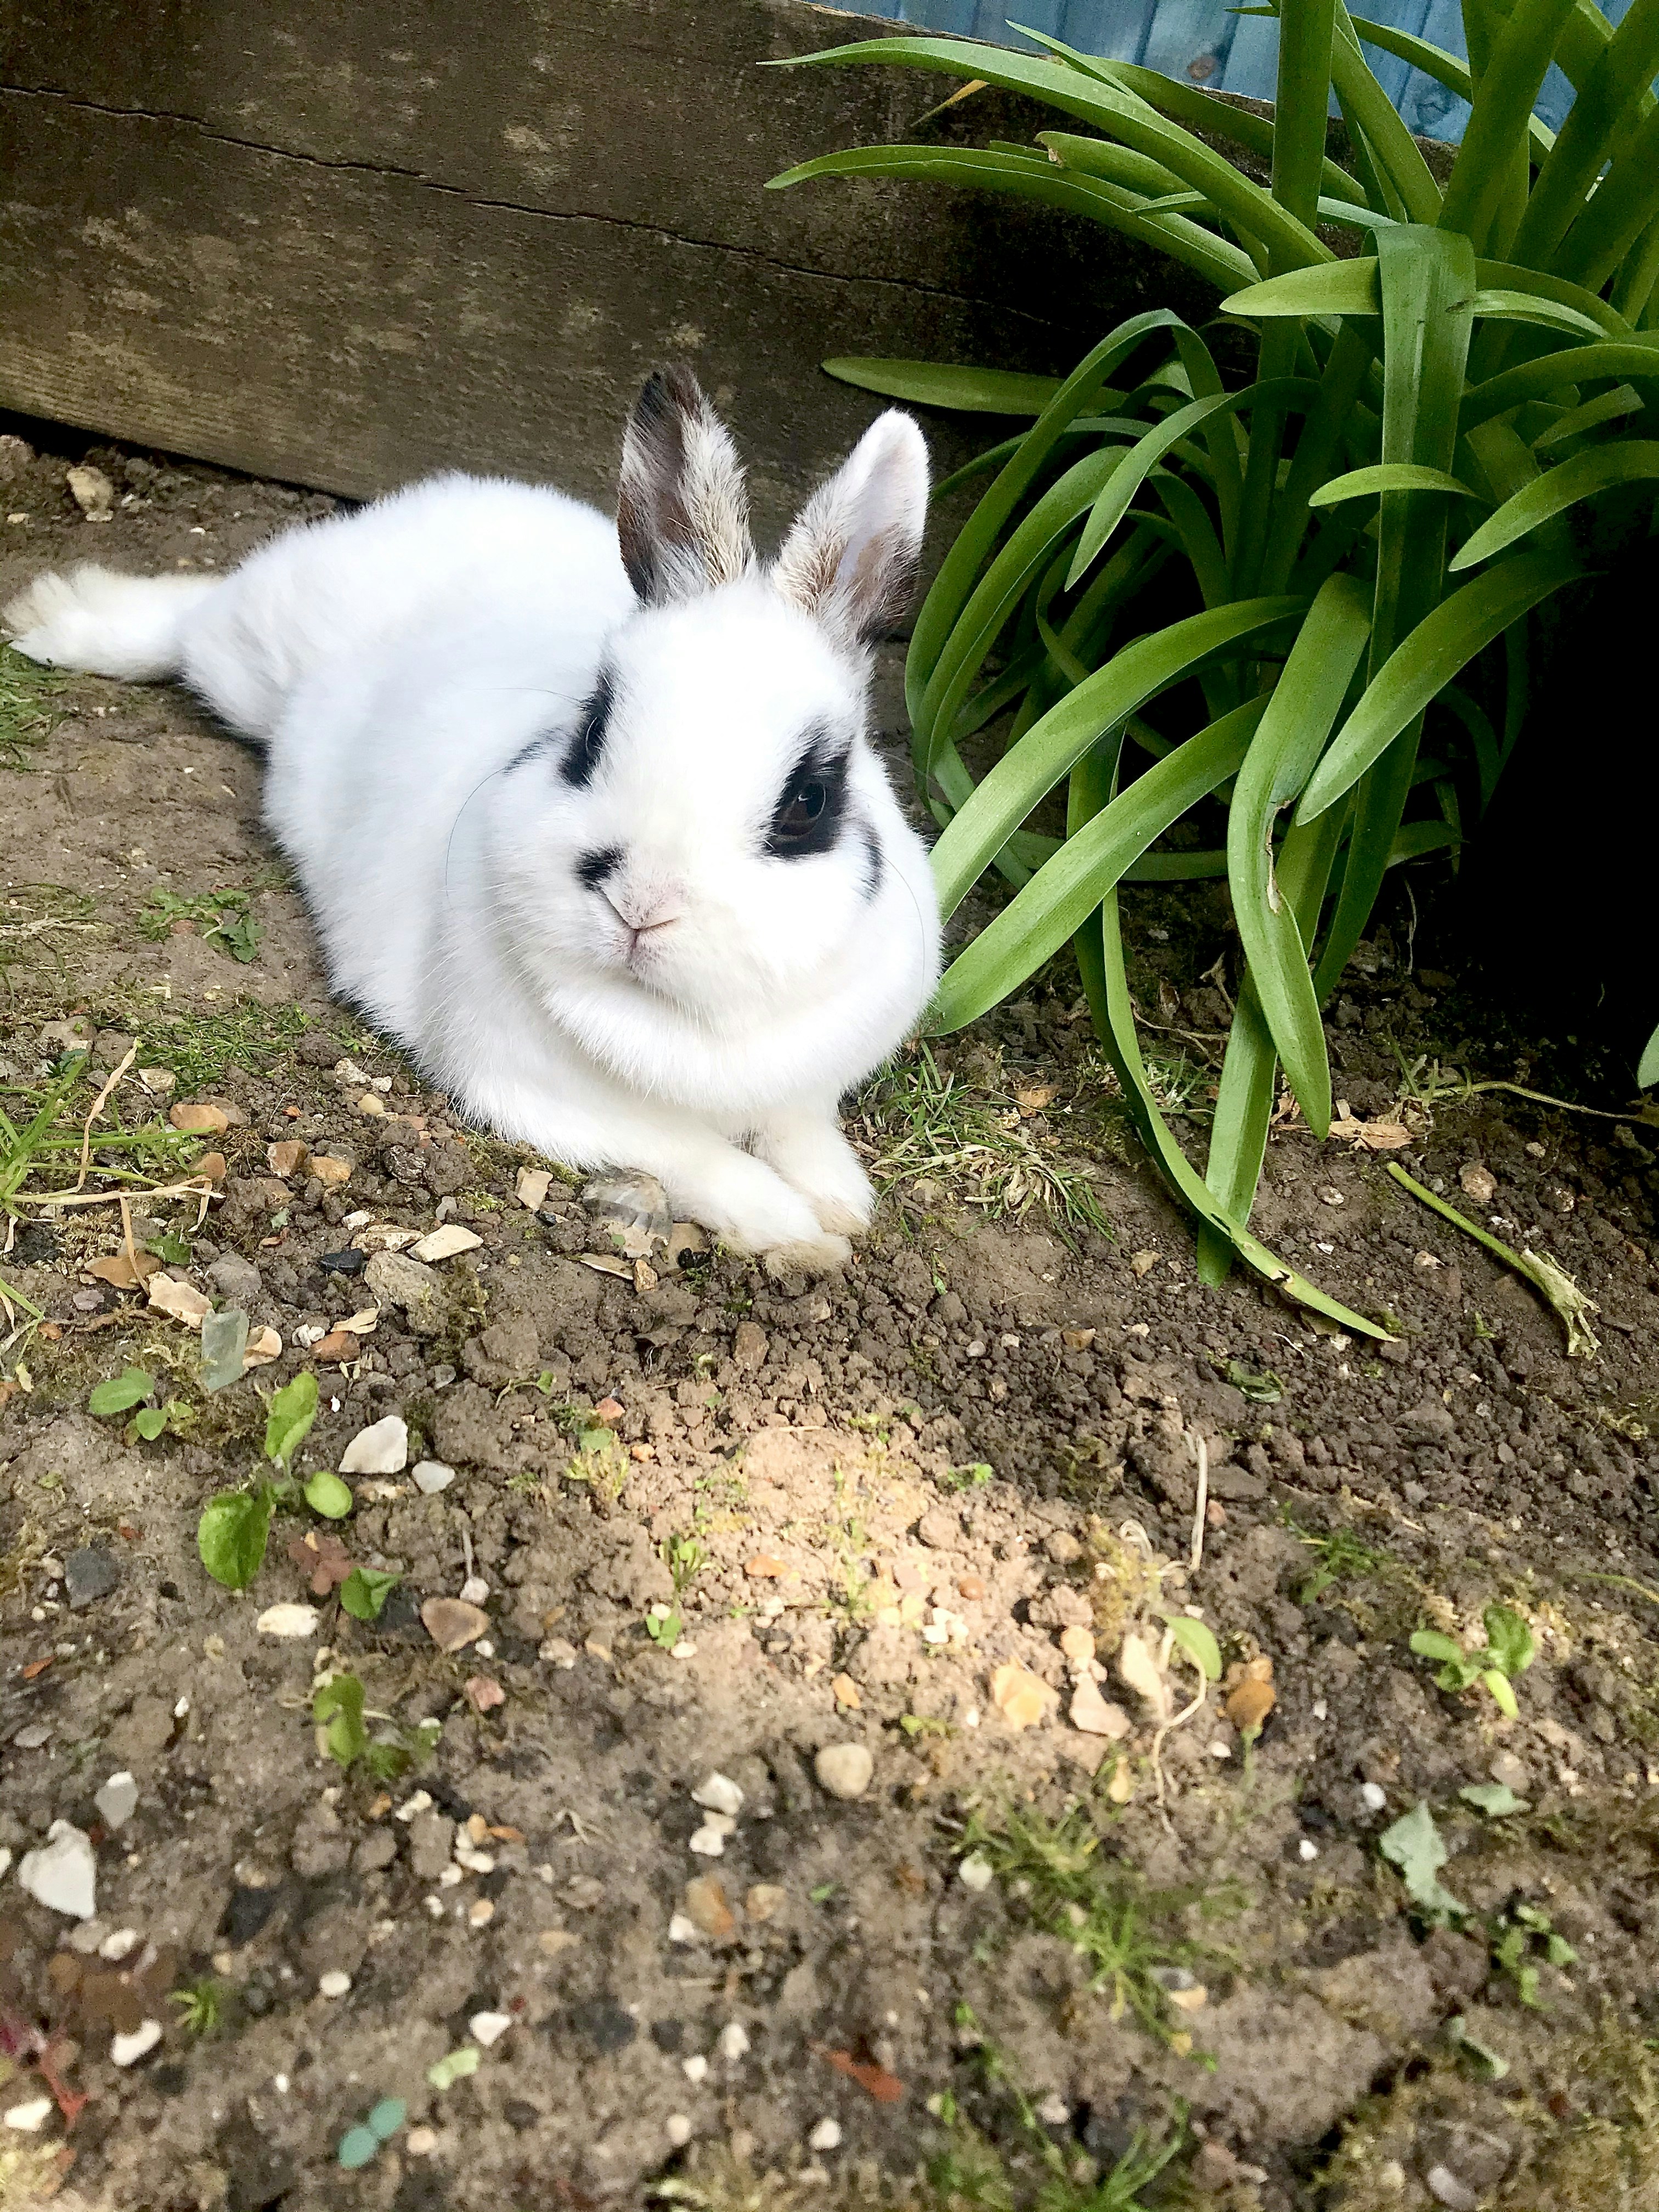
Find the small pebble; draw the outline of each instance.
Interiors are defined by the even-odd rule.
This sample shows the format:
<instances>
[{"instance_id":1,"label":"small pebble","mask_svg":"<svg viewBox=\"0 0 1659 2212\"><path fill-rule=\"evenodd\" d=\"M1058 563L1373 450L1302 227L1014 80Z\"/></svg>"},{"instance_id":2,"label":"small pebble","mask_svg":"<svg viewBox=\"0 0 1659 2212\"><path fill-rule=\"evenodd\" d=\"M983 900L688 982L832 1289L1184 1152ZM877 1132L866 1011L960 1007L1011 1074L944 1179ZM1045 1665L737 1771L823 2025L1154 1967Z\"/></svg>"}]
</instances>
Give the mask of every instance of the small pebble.
<instances>
[{"instance_id":1,"label":"small pebble","mask_svg":"<svg viewBox=\"0 0 1659 2212\"><path fill-rule=\"evenodd\" d=\"M341 1458L339 1470L342 1474L386 1475L402 1472L408 1464L408 1430L403 1417L392 1413L360 1431L349 1443Z\"/></svg>"},{"instance_id":2,"label":"small pebble","mask_svg":"<svg viewBox=\"0 0 1659 2212\"><path fill-rule=\"evenodd\" d=\"M1304 1863L1310 1863L1319 1857L1319 1848L1309 1838L1304 1838L1298 1840L1298 1856Z\"/></svg>"},{"instance_id":3,"label":"small pebble","mask_svg":"<svg viewBox=\"0 0 1659 2212\"><path fill-rule=\"evenodd\" d=\"M704 1823L690 1838L689 1848L694 1854L716 1859L724 1855L726 1832L712 1823Z\"/></svg>"},{"instance_id":4,"label":"small pebble","mask_svg":"<svg viewBox=\"0 0 1659 2212\"><path fill-rule=\"evenodd\" d=\"M693 2131L692 2122L687 2115L677 2113L669 2116L665 2124L665 2131L670 2145L677 2148L684 2147L690 2140Z\"/></svg>"},{"instance_id":5,"label":"small pebble","mask_svg":"<svg viewBox=\"0 0 1659 2212\"><path fill-rule=\"evenodd\" d=\"M352 1985L350 1975L341 1970L337 1969L325 1972L319 1979L318 1987L319 1994L327 1998L337 1998L348 1993Z\"/></svg>"},{"instance_id":6,"label":"small pebble","mask_svg":"<svg viewBox=\"0 0 1659 2212\"><path fill-rule=\"evenodd\" d=\"M958 1866L958 1881L973 1893L981 1893L990 1887L994 1878L994 1869L991 1862L981 1854L976 1852L963 1859Z\"/></svg>"},{"instance_id":7,"label":"small pebble","mask_svg":"<svg viewBox=\"0 0 1659 2212\"><path fill-rule=\"evenodd\" d=\"M318 1630L319 1613L316 1607L306 1603L289 1602L269 1607L258 1615L255 1625L258 1633L279 1638L294 1639L313 1637Z\"/></svg>"},{"instance_id":8,"label":"small pebble","mask_svg":"<svg viewBox=\"0 0 1659 2212\"><path fill-rule=\"evenodd\" d=\"M69 1822L59 1819L50 1825L46 1844L24 1854L16 1876L21 1887L36 1901L59 1913L81 1920L90 1919L95 1912L96 1862L88 1836Z\"/></svg>"},{"instance_id":9,"label":"small pebble","mask_svg":"<svg viewBox=\"0 0 1659 2212\"><path fill-rule=\"evenodd\" d=\"M744 1801L744 1794L740 1786L721 1773L716 1771L710 1774L697 1790L693 1793L693 1802L709 1811L734 1820L740 1812Z\"/></svg>"},{"instance_id":10,"label":"small pebble","mask_svg":"<svg viewBox=\"0 0 1659 2212\"><path fill-rule=\"evenodd\" d=\"M873 1777L873 1759L868 1748L859 1742L826 1745L817 1754L813 1769L820 1787L831 1796L846 1801L854 1800L865 1794Z\"/></svg>"},{"instance_id":11,"label":"small pebble","mask_svg":"<svg viewBox=\"0 0 1659 2212\"><path fill-rule=\"evenodd\" d=\"M469 1909L467 1917L470 1925L475 1929L481 1928L488 1923L494 1917L495 1907L493 1900L488 1898L481 1898L475 1900Z\"/></svg>"},{"instance_id":12,"label":"small pebble","mask_svg":"<svg viewBox=\"0 0 1659 2212\"><path fill-rule=\"evenodd\" d=\"M138 1931L131 1928L124 1928L114 1931L104 1937L98 1946L98 1955L107 1961L118 1961L129 1956L139 1941Z\"/></svg>"},{"instance_id":13,"label":"small pebble","mask_svg":"<svg viewBox=\"0 0 1659 2212\"><path fill-rule=\"evenodd\" d=\"M683 2071L687 2080L695 2086L699 2085L706 2079L709 2069L709 2063L707 2057L702 2054L694 2054L682 2061Z\"/></svg>"},{"instance_id":14,"label":"small pebble","mask_svg":"<svg viewBox=\"0 0 1659 2212\"><path fill-rule=\"evenodd\" d=\"M423 1460L416 1463L412 1471L412 1480L418 1491L426 1495L435 1495L448 1487L456 1480L456 1470L444 1463L430 1460Z\"/></svg>"},{"instance_id":15,"label":"small pebble","mask_svg":"<svg viewBox=\"0 0 1659 2212\"><path fill-rule=\"evenodd\" d=\"M421 2126L410 2130L405 2139L404 2148L408 2155L422 2159L429 2156L437 2147L438 2140L437 2131L428 2126Z\"/></svg>"},{"instance_id":16,"label":"small pebble","mask_svg":"<svg viewBox=\"0 0 1659 2212\"><path fill-rule=\"evenodd\" d=\"M1375 1813L1383 1810L1387 1803L1387 1795L1383 1788L1374 1782L1366 1782L1361 1785L1359 1795L1363 1804L1367 1810Z\"/></svg>"},{"instance_id":17,"label":"small pebble","mask_svg":"<svg viewBox=\"0 0 1659 2212\"><path fill-rule=\"evenodd\" d=\"M702 1932L695 1922L685 1914L677 1912L671 1917L667 1931L669 1942L686 1947L702 1941Z\"/></svg>"},{"instance_id":18,"label":"small pebble","mask_svg":"<svg viewBox=\"0 0 1659 2212\"><path fill-rule=\"evenodd\" d=\"M161 2041L163 2032L162 2023L152 2019L144 2019L131 2034L116 2034L112 2039L110 2052L112 2063L118 2068L129 2068Z\"/></svg>"},{"instance_id":19,"label":"small pebble","mask_svg":"<svg viewBox=\"0 0 1659 2212\"><path fill-rule=\"evenodd\" d=\"M1052 2127L1065 2127L1072 2119L1072 2108L1066 2100L1056 2092L1044 2098L1036 2108L1037 2117L1047 2125Z\"/></svg>"},{"instance_id":20,"label":"small pebble","mask_svg":"<svg viewBox=\"0 0 1659 2212\"><path fill-rule=\"evenodd\" d=\"M513 2016L506 2012L480 2011L471 2016L469 2021L469 2032L476 2041L485 2049L492 2048L513 2024Z\"/></svg>"},{"instance_id":21,"label":"small pebble","mask_svg":"<svg viewBox=\"0 0 1659 2212\"><path fill-rule=\"evenodd\" d=\"M842 2140L842 2130L840 2124L832 2118L825 2118L815 2124L806 2138L808 2148L816 2152L830 2152L839 2148Z\"/></svg>"},{"instance_id":22,"label":"small pebble","mask_svg":"<svg viewBox=\"0 0 1659 2212\"><path fill-rule=\"evenodd\" d=\"M112 1832L123 1827L131 1817L137 1807L138 1792L134 1778L129 1771L122 1771L112 1775L95 1794L94 1802L105 1826Z\"/></svg>"},{"instance_id":23,"label":"small pebble","mask_svg":"<svg viewBox=\"0 0 1659 2212\"><path fill-rule=\"evenodd\" d=\"M43 2127L53 2110L55 2100L49 2094L27 2100L9 2108L3 2115L3 2124L7 2128L21 2132L35 2133Z\"/></svg>"},{"instance_id":24,"label":"small pebble","mask_svg":"<svg viewBox=\"0 0 1659 2212\"><path fill-rule=\"evenodd\" d=\"M461 1603L477 1606L482 1606L489 1596L489 1586L484 1578L471 1574L464 1583L459 1595Z\"/></svg>"},{"instance_id":25,"label":"small pebble","mask_svg":"<svg viewBox=\"0 0 1659 2212\"><path fill-rule=\"evenodd\" d=\"M538 1656L543 1662L567 1670L574 1668L579 1655L574 1644L562 1638L549 1637L538 1646Z\"/></svg>"},{"instance_id":26,"label":"small pebble","mask_svg":"<svg viewBox=\"0 0 1659 2212\"><path fill-rule=\"evenodd\" d=\"M720 2057L729 2063L736 2063L747 2054L750 2047L750 2039L740 2022L731 2021L723 2028L718 2039L718 2047Z\"/></svg>"}]
</instances>

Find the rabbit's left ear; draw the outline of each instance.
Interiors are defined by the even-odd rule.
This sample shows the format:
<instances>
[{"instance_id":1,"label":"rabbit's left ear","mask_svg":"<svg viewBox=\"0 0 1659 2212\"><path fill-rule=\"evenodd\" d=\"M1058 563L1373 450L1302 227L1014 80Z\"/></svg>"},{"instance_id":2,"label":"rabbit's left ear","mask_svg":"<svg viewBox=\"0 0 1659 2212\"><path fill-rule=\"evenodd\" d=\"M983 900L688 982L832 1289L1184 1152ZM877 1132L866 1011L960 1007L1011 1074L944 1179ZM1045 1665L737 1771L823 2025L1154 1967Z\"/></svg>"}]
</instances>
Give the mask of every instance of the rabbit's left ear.
<instances>
[{"instance_id":1,"label":"rabbit's left ear","mask_svg":"<svg viewBox=\"0 0 1659 2212\"><path fill-rule=\"evenodd\" d=\"M852 646L866 645L890 628L908 608L922 542L928 500L928 462L921 431L910 416L895 409L878 416L839 471L814 493L787 537L772 575L779 592Z\"/></svg>"},{"instance_id":2,"label":"rabbit's left ear","mask_svg":"<svg viewBox=\"0 0 1659 2212\"><path fill-rule=\"evenodd\" d=\"M707 589L740 578L754 563L744 477L732 441L689 368L678 364L654 373L641 392L627 426L621 465L617 517L620 550L629 579L641 600L654 605L696 597Z\"/></svg>"}]
</instances>

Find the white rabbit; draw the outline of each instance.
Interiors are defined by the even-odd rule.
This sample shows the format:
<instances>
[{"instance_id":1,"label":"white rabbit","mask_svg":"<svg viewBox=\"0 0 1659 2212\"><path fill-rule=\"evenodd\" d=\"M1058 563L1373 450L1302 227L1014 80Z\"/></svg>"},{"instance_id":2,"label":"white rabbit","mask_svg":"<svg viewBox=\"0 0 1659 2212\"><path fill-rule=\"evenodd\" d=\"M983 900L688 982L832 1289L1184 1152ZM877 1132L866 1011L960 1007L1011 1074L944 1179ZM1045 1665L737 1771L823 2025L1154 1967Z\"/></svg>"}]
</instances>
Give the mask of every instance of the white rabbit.
<instances>
[{"instance_id":1,"label":"white rabbit","mask_svg":"<svg viewBox=\"0 0 1659 2212\"><path fill-rule=\"evenodd\" d=\"M617 525L556 490L452 475L420 483L354 514L283 534L222 580L125 577L93 567L40 577L5 611L19 650L41 662L132 679L181 677L235 730L267 748L266 814L319 929L333 988L393 1037L477 1121L573 1166L642 1169L659 1177L675 1209L777 1269L837 1266L873 1208L870 1183L837 1125L837 1103L911 1031L937 981L939 920L925 849L905 822L865 730L871 641L902 611L920 547L928 491L925 444L909 416L887 411L807 504L769 568L754 556L742 471L729 436L687 371L653 375L635 407L623 445Z\"/></svg>"}]
</instances>

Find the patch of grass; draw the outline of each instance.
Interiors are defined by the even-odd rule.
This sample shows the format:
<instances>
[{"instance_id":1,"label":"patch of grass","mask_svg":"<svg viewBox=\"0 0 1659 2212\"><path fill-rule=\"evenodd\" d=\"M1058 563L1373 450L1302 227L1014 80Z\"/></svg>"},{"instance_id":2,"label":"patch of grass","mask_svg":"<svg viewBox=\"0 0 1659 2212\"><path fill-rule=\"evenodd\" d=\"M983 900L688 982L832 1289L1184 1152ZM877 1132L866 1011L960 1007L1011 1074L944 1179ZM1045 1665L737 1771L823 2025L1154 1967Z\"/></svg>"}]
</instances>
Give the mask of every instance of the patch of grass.
<instances>
[{"instance_id":1,"label":"patch of grass","mask_svg":"<svg viewBox=\"0 0 1659 2212\"><path fill-rule=\"evenodd\" d=\"M149 902L139 919L140 933L149 941L159 942L173 933L178 922L190 922L204 943L214 943L240 963L250 963L257 956L262 930L249 911L252 894L245 889L222 888L205 894L180 896L159 884L150 892Z\"/></svg>"},{"instance_id":2,"label":"patch of grass","mask_svg":"<svg viewBox=\"0 0 1659 2212\"><path fill-rule=\"evenodd\" d=\"M1081 1808L1059 1821L1010 1808L994 1826L980 1812L971 1814L960 1845L963 1854L981 1856L1024 1902L1035 1923L1072 1947L1090 1968L1093 1987L1107 1998L1112 2020L1129 2018L1180 2057L1194 2055L1188 2012L1170 2001L1182 1975L1223 1957L1218 1948L1179 1932L1176 1919L1195 1907L1207 1914L1236 1910L1237 1899L1229 1893L1149 1888L1132 1867L1102 1856L1103 1838Z\"/></svg>"},{"instance_id":3,"label":"patch of grass","mask_svg":"<svg viewBox=\"0 0 1659 2212\"><path fill-rule=\"evenodd\" d=\"M252 1000L240 1000L204 1015L174 1015L161 1022L147 1041L145 1058L173 1072L179 1091L185 1095L211 1086L232 1067L256 1075L268 1076L288 1057L311 1024L308 1017L291 1003L271 1006Z\"/></svg>"},{"instance_id":4,"label":"patch of grass","mask_svg":"<svg viewBox=\"0 0 1659 2212\"><path fill-rule=\"evenodd\" d=\"M865 1089L859 1103L860 1126L878 1189L902 1182L929 1181L946 1187L956 1201L996 1218L1024 1219L1034 1209L1045 1214L1060 1234L1085 1229L1113 1235L1089 1172L1064 1157L1048 1117L1059 1098L1045 1099L1043 1109L1024 1113L1012 1091L982 1089L942 1066L925 1042L910 1059L889 1069Z\"/></svg>"},{"instance_id":5,"label":"patch of grass","mask_svg":"<svg viewBox=\"0 0 1659 2212\"><path fill-rule=\"evenodd\" d=\"M9 647L0 649L0 767L19 771L34 764L34 757L62 718L54 703L67 681L60 672L39 665Z\"/></svg>"},{"instance_id":6,"label":"patch of grass","mask_svg":"<svg viewBox=\"0 0 1659 2212\"><path fill-rule=\"evenodd\" d=\"M1290 1517L1287 1522L1292 1534L1316 1554L1317 1562L1297 1591L1297 1602L1304 1607L1311 1605L1339 1582L1381 1577L1393 1565L1387 1554L1367 1545L1355 1531L1341 1523L1323 1536L1311 1532Z\"/></svg>"},{"instance_id":7,"label":"patch of grass","mask_svg":"<svg viewBox=\"0 0 1659 2212\"><path fill-rule=\"evenodd\" d=\"M179 2008L179 2024L186 2033L198 2039L211 2036L221 2027L229 1991L228 1986L210 1975L204 1975L170 1993L169 2002Z\"/></svg>"}]
</instances>

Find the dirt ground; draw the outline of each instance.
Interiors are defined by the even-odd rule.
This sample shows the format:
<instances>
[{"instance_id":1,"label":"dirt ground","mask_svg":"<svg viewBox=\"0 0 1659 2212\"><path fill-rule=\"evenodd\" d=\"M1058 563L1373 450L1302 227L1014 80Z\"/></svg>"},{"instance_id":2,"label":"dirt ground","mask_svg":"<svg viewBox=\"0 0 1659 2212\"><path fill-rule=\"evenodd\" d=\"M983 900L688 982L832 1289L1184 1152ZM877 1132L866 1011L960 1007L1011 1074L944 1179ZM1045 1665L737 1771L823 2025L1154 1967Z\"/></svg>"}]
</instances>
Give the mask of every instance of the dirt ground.
<instances>
[{"instance_id":1,"label":"dirt ground","mask_svg":"<svg viewBox=\"0 0 1659 2212\"><path fill-rule=\"evenodd\" d=\"M1127 1137L1064 967L979 1032L906 1057L857 1109L884 1204L844 1279L780 1285L723 1254L630 1258L565 1180L520 1198L522 1156L468 1128L325 989L303 912L258 824L259 766L179 696L83 679L41 684L8 657L0 696L5 887L0 910L0 1193L15 1211L0 1395L0 2204L107 2212L440 2212L675 2202L715 2208L1027 2206L1061 2212L1659 2206L1658 1131L1580 1082L1604 1119L1456 1086L1446 1069L1550 1091L1572 1082L1571 1040L1517 1050L1478 989L1430 968L1397 892L1333 1015L1346 1139L1275 1133L1258 1216L1262 1236L1393 1340L1318 1330L1252 1279L1201 1287L1188 1229ZM105 449L113 519L83 520L55 459L3 449L0 591L54 562L207 568L327 501ZM1203 887L1130 902L1134 985L1179 1127L1200 1155L1233 944ZM289 1498L246 1592L208 1578L196 1528L211 1494L259 1482L270 1392L309 1370L322 1396L295 1472L338 1468L361 1431L395 1415L408 1433L337 1522ZM1389 1177L1390 1158L1506 1240L1551 1258L1596 1303L1597 1354L1569 1358L1562 1325L1528 1285ZM167 1277L281 1336L279 1358L210 1393L196 1335L154 1300ZM1489 1607L1526 1624L1536 1656L1499 1684L1409 1650L1425 1628L1478 1650ZM96 1863L88 1917L39 1902L40 1850ZM83 1193L129 1191L130 1248L117 1204L41 1207L77 1181L82 1125L124 1062L89 1139ZM131 1366L149 1376L151 1437L88 1396ZM366 1721L323 1741L314 1692L361 1683ZM348 1567L397 1576L377 1620L343 1609ZM447 1224L477 1240L429 1263L393 1248ZM146 1195L195 1171L212 1200ZM54 1096L45 1154L19 1136Z\"/></svg>"}]
</instances>

